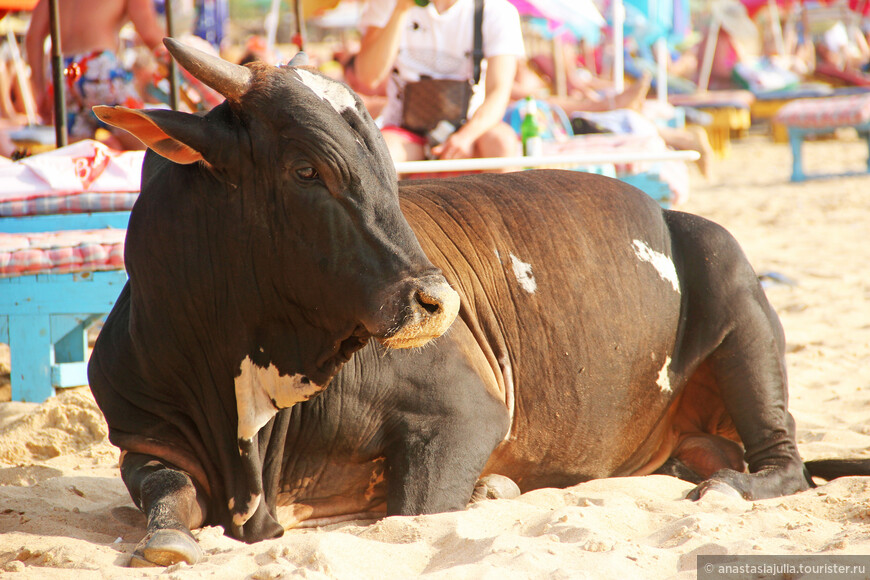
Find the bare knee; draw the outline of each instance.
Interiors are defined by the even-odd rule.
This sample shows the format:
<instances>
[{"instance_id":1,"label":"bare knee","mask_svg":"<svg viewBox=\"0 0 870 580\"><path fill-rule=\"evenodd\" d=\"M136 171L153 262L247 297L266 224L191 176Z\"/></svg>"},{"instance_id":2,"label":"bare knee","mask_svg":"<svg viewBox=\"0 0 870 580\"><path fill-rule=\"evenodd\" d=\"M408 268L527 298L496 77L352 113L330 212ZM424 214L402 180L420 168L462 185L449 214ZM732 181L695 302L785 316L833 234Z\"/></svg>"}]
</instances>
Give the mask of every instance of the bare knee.
<instances>
[{"instance_id":1,"label":"bare knee","mask_svg":"<svg viewBox=\"0 0 870 580\"><path fill-rule=\"evenodd\" d=\"M519 141L518 136L511 126L503 122L501 122L483 134L475 143L475 155L478 157L509 157L514 156L518 153Z\"/></svg>"},{"instance_id":2,"label":"bare knee","mask_svg":"<svg viewBox=\"0 0 870 580\"><path fill-rule=\"evenodd\" d=\"M416 161L425 159L425 153L423 144L414 141L407 136L394 131L386 131L382 133L387 146L394 163L406 161Z\"/></svg>"}]
</instances>

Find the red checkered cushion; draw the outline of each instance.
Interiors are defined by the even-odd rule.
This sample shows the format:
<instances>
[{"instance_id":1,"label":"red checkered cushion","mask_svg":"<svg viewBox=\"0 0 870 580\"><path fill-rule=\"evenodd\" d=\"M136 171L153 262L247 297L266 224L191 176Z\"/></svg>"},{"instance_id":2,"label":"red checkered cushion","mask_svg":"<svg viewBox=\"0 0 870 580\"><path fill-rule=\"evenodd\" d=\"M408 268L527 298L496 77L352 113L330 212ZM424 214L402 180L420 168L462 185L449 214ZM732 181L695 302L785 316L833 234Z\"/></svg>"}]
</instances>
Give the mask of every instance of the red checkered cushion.
<instances>
[{"instance_id":1,"label":"red checkered cushion","mask_svg":"<svg viewBox=\"0 0 870 580\"><path fill-rule=\"evenodd\" d=\"M776 121L787 126L803 128L820 128L853 126L862 125L870 122L870 94L804 99L792 101L780 109L775 117Z\"/></svg>"},{"instance_id":2,"label":"red checkered cushion","mask_svg":"<svg viewBox=\"0 0 870 580\"><path fill-rule=\"evenodd\" d=\"M714 108L729 107L741 109L748 108L753 104L756 98L752 92L744 90L718 90L701 93L687 94L676 94L668 95L668 102L675 106L682 106L700 108Z\"/></svg>"},{"instance_id":3,"label":"red checkered cushion","mask_svg":"<svg viewBox=\"0 0 870 580\"><path fill-rule=\"evenodd\" d=\"M139 191L144 151L115 151L96 141L84 140L65 147L23 159L17 162L0 164L0 217L102 211L121 211L130 210L138 195Z\"/></svg>"},{"instance_id":4,"label":"red checkered cushion","mask_svg":"<svg viewBox=\"0 0 870 580\"><path fill-rule=\"evenodd\" d=\"M41 233L28 233L16 234L0 233L0 277L4 277L42 273L61 273L119 269L124 269L124 241L126 230L106 228L98 230L64 231Z\"/></svg>"}]
</instances>

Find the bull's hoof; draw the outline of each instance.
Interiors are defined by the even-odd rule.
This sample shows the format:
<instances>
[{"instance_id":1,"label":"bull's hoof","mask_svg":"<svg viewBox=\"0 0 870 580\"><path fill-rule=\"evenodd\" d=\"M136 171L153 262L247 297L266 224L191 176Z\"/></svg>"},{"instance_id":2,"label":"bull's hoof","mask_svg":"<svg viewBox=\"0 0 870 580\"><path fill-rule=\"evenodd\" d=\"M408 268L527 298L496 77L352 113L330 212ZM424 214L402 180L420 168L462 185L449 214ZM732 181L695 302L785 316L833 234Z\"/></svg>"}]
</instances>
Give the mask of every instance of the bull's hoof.
<instances>
[{"instance_id":1,"label":"bull's hoof","mask_svg":"<svg viewBox=\"0 0 870 580\"><path fill-rule=\"evenodd\" d=\"M191 565L196 564L202 556L202 550L192 536L179 530L171 529L159 529L146 535L138 544L131 558L130 567L144 567L169 566L183 561Z\"/></svg>"},{"instance_id":2,"label":"bull's hoof","mask_svg":"<svg viewBox=\"0 0 870 580\"><path fill-rule=\"evenodd\" d=\"M708 493L714 491L721 493L725 495L739 499L746 499L741 492L730 485L724 482L710 479L705 481L691 490L687 495L686 498L693 501L699 500Z\"/></svg>"},{"instance_id":3,"label":"bull's hoof","mask_svg":"<svg viewBox=\"0 0 870 580\"><path fill-rule=\"evenodd\" d=\"M488 499L513 499L521 495L521 491L515 482L509 478L498 474L490 474L481 478L476 482L470 503L476 503Z\"/></svg>"}]
</instances>

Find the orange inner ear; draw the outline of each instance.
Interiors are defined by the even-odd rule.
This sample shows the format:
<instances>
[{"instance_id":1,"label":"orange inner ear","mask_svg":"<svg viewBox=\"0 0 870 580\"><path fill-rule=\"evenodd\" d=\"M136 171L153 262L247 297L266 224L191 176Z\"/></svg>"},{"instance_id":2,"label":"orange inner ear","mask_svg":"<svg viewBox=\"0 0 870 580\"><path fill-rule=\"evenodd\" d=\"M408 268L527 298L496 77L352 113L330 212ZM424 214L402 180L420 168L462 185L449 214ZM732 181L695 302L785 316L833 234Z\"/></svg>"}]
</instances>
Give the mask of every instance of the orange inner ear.
<instances>
[{"instance_id":1,"label":"orange inner ear","mask_svg":"<svg viewBox=\"0 0 870 580\"><path fill-rule=\"evenodd\" d=\"M203 159L202 155L197 151L184 143L169 136L150 118L146 112L118 106L97 106L92 108L97 117L108 124L126 130L163 157L180 164L190 164Z\"/></svg>"}]
</instances>

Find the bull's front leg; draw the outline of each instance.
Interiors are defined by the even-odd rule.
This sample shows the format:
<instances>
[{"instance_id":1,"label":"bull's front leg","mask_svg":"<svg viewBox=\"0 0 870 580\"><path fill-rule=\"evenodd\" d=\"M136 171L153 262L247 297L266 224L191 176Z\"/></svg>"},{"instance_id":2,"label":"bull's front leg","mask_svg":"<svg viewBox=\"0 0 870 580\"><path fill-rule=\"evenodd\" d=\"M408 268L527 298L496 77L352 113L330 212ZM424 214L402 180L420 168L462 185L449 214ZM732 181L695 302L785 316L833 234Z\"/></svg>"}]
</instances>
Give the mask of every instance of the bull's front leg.
<instances>
[{"instance_id":1,"label":"bull's front leg","mask_svg":"<svg viewBox=\"0 0 870 580\"><path fill-rule=\"evenodd\" d=\"M121 475L134 502L147 517L147 533L136 547L129 565L133 567L152 566L167 566L180 562L195 564L201 558L202 552L190 530L201 526L206 516L206 509L203 494L188 474L152 456L128 452L122 458Z\"/></svg>"},{"instance_id":2,"label":"bull's front leg","mask_svg":"<svg viewBox=\"0 0 870 580\"><path fill-rule=\"evenodd\" d=\"M480 478L482 470L493 451L506 434L510 418L505 406L486 393L475 377L472 384L458 385L439 400L428 400L428 414L416 412L403 416L399 426L392 432L386 454L386 462L388 486L387 515L413 515L463 510L475 496L475 500L493 496L498 490L510 488L510 479L508 485L491 479ZM512 490L505 497L515 496ZM468 396L474 392L479 396Z\"/></svg>"}]
</instances>

